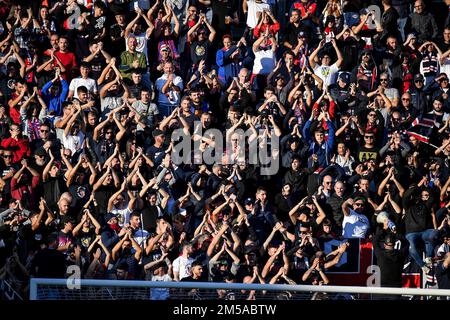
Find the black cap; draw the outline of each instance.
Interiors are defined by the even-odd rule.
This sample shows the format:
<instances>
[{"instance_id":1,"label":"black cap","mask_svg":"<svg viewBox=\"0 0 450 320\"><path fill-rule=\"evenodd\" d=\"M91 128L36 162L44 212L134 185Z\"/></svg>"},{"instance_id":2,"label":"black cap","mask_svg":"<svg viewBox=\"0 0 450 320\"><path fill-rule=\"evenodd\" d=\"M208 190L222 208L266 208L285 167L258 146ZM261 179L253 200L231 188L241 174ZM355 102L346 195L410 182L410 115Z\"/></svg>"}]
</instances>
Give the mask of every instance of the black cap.
<instances>
[{"instance_id":1,"label":"black cap","mask_svg":"<svg viewBox=\"0 0 450 320\"><path fill-rule=\"evenodd\" d=\"M112 213L108 213L104 216L105 222L107 222L113 218L117 218L117 215L116 215Z\"/></svg>"},{"instance_id":2,"label":"black cap","mask_svg":"<svg viewBox=\"0 0 450 320\"><path fill-rule=\"evenodd\" d=\"M338 78L339 79L348 84L350 81L350 74L346 72L342 72L342 74L341 72Z\"/></svg>"},{"instance_id":3,"label":"black cap","mask_svg":"<svg viewBox=\"0 0 450 320\"><path fill-rule=\"evenodd\" d=\"M245 205L249 205L252 204L253 205L254 204L254 200L251 198L247 198L244 202Z\"/></svg>"},{"instance_id":4,"label":"black cap","mask_svg":"<svg viewBox=\"0 0 450 320\"><path fill-rule=\"evenodd\" d=\"M423 75L419 73L420 74L416 74L414 77L414 81L416 81L421 80L419 81L424 81L424 79Z\"/></svg>"},{"instance_id":5,"label":"black cap","mask_svg":"<svg viewBox=\"0 0 450 320\"><path fill-rule=\"evenodd\" d=\"M164 131L163 131L159 129L155 129L152 133L153 138L154 137L162 135L164 135Z\"/></svg>"}]
</instances>

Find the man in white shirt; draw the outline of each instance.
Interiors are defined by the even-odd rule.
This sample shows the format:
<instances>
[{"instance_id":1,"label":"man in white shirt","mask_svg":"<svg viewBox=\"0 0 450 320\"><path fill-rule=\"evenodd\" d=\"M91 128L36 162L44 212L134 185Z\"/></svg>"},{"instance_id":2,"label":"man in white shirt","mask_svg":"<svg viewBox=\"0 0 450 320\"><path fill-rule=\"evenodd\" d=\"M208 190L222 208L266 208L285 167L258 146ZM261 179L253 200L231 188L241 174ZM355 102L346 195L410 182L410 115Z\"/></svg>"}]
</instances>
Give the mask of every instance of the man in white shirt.
<instances>
[{"instance_id":1,"label":"man in white shirt","mask_svg":"<svg viewBox=\"0 0 450 320\"><path fill-rule=\"evenodd\" d=\"M248 27L252 29L256 27L259 21L259 18L261 14L264 10L269 10L270 12L270 6L271 5L267 4L267 0L244 0L243 3L244 12L247 7L247 23Z\"/></svg>"},{"instance_id":2,"label":"man in white shirt","mask_svg":"<svg viewBox=\"0 0 450 320\"><path fill-rule=\"evenodd\" d=\"M194 260L194 259L189 256L193 253L192 245L190 244L184 244L183 247L182 251L182 255L177 258L173 261L173 269L174 279L175 281L179 281L182 279L191 275L191 266Z\"/></svg>"},{"instance_id":3,"label":"man in white shirt","mask_svg":"<svg viewBox=\"0 0 450 320\"><path fill-rule=\"evenodd\" d=\"M158 102L160 110L160 114L163 116L169 116L173 112L174 108L178 106L180 99L180 94L183 89L183 81L181 77L174 74L174 67L172 62L166 62L163 67L164 73L161 77L156 80L156 88L158 92Z\"/></svg>"},{"instance_id":4,"label":"man in white shirt","mask_svg":"<svg viewBox=\"0 0 450 320\"><path fill-rule=\"evenodd\" d=\"M364 209L366 201L363 197L355 197L355 199L350 198L342 204L342 208L344 215L342 226L343 231L341 235L345 238L365 238L366 234L370 227L369 219L362 213ZM352 206L352 208L349 207Z\"/></svg>"},{"instance_id":5,"label":"man in white shirt","mask_svg":"<svg viewBox=\"0 0 450 320\"><path fill-rule=\"evenodd\" d=\"M90 94L97 97L98 92L97 85L95 80L89 77L90 67L89 63L84 61L80 63L80 77L74 79L70 82L69 89L68 100L72 99L72 97L78 99L77 88L81 86L85 86Z\"/></svg>"},{"instance_id":6,"label":"man in white shirt","mask_svg":"<svg viewBox=\"0 0 450 320\"><path fill-rule=\"evenodd\" d=\"M270 34L268 32L269 29L267 28L265 33L262 33L259 39L256 40L253 45L253 51L255 55L254 63L253 68L253 75L261 75L266 76L272 72L275 67L276 63L276 51L277 47L275 38Z\"/></svg>"},{"instance_id":7,"label":"man in white shirt","mask_svg":"<svg viewBox=\"0 0 450 320\"><path fill-rule=\"evenodd\" d=\"M327 88L331 84L336 83L337 72L338 72L343 61L342 55L334 39L333 39L330 41L335 51L337 56L337 60L334 64L330 65L331 59L330 55L326 52L322 53L320 58L321 64L316 61L319 51L323 48L325 44L325 40L322 40L319 45L311 54L309 60L310 65L316 75L323 80L323 89Z\"/></svg>"}]
</instances>

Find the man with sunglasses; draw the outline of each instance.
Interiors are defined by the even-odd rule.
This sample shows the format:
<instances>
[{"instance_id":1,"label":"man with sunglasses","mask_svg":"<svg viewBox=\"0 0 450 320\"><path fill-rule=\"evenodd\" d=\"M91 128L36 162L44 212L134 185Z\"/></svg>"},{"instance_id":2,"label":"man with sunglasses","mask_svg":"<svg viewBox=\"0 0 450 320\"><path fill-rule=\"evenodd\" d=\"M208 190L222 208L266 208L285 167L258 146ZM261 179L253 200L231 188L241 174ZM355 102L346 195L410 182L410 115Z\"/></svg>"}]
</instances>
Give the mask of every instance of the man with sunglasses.
<instances>
[{"instance_id":1,"label":"man with sunglasses","mask_svg":"<svg viewBox=\"0 0 450 320\"><path fill-rule=\"evenodd\" d=\"M426 93L424 89L424 82L425 80L422 74L416 74L414 77L414 85L408 89L408 93L410 93L411 97L411 103L416 109L421 110L427 110L428 104Z\"/></svg>"},{"instance_id":2,"label":"man with sunglasses","mask_svg":"<svg viewBox=\"0 0 450 320\"><path fill-rule=\"evenodd\" d=\"M0 163L0 192L5 200L10 198L10 183L11 179L16 171L18 170L18 166L13 164L12 159L13 161L13 154L11 150L5 149L2 153Z\"/></svg>"},{"instance_id":3,"label":"man with sunglasses","mask_svg":"<svg viewBox=\"0 0 450 320\"><path fill-rule=\"evenodd\" d=\"M15 124L11 124L9 129L10 137L5 139L1 143L1 148L8 149L12 150L13 159L13 163L18 163L24 158L22 157L30 156L30 152L28 140L23 137L19 125L14 123Z\"/></svg>"},{"instance_id":4,"label":"man with sunglasses","mask_svg":"<svg viewBox=\"0 0 450 320\"><path fill-rule=\"evenodd\" d=\"M344 216L342 224L342 236L345 238L365 238L367 233L370 228L370 224L369 220L363 213L365 209L366 203L366 198L358 196L353 199L351 197L342 204L342 208Z\"/></svg>"},{"instance_id":5,"label":"man with sunglasses","mask_svg":"<svg viewBox=\"0 0 450 320\"><path fill-rule=\"evenodd\" d=\"M358 159L360 162L364 162L370 160L374 160L376 161L379 155L379 153L378 155L379 149L376 145L376 140L375 142L376 137L374 133L370 131L366 131L363 136L364 141L363 142L362 146L360 146L358 153ZM372 117L376 116L375 111L370 111L368 117Z\"/></svg>"},{"instance_id":6,"label":"man with sunglasses","mask_svg":"<svg viewBox=\"0 0 450 320\"><path fill-rule=\"evenodd\" d=\"M47 152L50 148L55 156L59 154L60 144L59 140L55 139L53 134L52 134L50 125L46 122L42 123L39 129L39 138L33 140L30 144L31 153L34 153L41 148L45 149Z\"/></svg>"}]
</instances>

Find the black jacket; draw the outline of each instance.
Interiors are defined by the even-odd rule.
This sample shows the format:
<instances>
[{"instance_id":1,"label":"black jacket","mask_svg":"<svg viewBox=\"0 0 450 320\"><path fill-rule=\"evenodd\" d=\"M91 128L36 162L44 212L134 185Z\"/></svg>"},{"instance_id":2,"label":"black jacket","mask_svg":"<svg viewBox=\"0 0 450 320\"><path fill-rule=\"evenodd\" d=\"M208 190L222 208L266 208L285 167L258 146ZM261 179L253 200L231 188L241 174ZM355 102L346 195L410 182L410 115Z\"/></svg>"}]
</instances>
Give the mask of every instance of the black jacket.
<instances>
[{"instance_id":1,"label":"black jacket","mask_svg":"<svg viewBox=\"0 0 450 320\"><path fill-rule=\"evenodd\" d=\"M377 263L380 268L381 276L381 287L402 287L402 276L403 268L408 249L407 243L401 234L396 235L397 240L393 250L386 250L384 247L383 241L388 232L381 230L376 233L373 239L373 247L377 259Z\"/></svg>"},{"instance_id":2,"label":"black jacket","mask_svg":"<svg viewBox=\"0 0 450 320\"><path fill-rule=\"evenodd\" d=\"M428 201L426 202L419 200L421 191L417 186L411 186L405 193L403 197L403 207L406 211L405 218L405 228L406 234L414 232L421 232L433 228L432 220L431 211L433 200L431 194Z\"/></svg>"}]
</instances>

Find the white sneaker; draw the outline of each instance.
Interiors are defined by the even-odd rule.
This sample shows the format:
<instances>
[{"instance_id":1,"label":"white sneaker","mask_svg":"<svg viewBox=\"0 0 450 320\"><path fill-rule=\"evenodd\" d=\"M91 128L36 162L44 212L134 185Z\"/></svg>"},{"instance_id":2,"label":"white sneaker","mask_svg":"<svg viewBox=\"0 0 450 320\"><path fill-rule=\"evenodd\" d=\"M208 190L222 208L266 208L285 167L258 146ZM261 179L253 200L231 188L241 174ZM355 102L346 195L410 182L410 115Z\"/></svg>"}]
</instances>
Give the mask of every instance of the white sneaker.
<instances>
[{"instance_id":1,"label":"white sneaker","mask_svg":"<svg viewBox=\"0 0 450 320\"><path fill-rule=\"evenodd\" d=\"M428 274L430 272L430 268L429 267L425 265L426 266L421 267L421 268L425 274Z\"/></svg>"}]
</instances>

